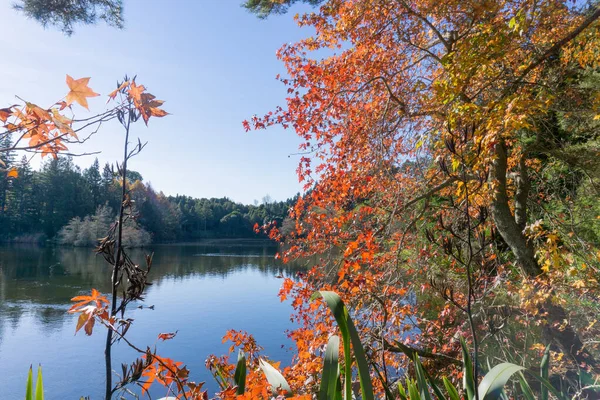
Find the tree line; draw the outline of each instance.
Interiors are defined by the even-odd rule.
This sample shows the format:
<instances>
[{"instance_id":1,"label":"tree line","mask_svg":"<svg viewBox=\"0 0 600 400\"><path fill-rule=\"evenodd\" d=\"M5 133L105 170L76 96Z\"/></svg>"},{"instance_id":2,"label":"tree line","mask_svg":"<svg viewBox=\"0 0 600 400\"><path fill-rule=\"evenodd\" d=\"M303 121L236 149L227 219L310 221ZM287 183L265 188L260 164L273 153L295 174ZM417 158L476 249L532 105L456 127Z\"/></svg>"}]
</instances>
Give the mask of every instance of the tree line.
<instances>
[{"instance_id":1,"label":"tree line","mask_svg":"<svg viewBox=\"0 0 600 400\"><path fill-rule=\"evenodd\" d=\"M0 178L0 240L39 241L61 238L62 243L90 245L102 234L98 226L108 228L112 222L118 209L121 188L114 167L106 163L102 169L97 159L87 168L83 169L74 164L72 157L63 156L45 160L39 170L32 170L26 155L18 161L15 152L7 152L0 155L0 159L8 166L17 168L18 174L17 180L5 175ZM129 191L135 207L135 226L131 227L145 244L150 241L157 243L162 242L191 241L206 238L244 238L255 237L254 224L262 225L272 220L282 223L293 200L273 201L266 195L260 204L245 205L226 198L195 198L183 195L169 196L154 189L150 183L144 182L142 175L135 171L128 171ZM10 139L4 139L0 146L4 148L10 147Z\"/></svg>"}]
</instances>

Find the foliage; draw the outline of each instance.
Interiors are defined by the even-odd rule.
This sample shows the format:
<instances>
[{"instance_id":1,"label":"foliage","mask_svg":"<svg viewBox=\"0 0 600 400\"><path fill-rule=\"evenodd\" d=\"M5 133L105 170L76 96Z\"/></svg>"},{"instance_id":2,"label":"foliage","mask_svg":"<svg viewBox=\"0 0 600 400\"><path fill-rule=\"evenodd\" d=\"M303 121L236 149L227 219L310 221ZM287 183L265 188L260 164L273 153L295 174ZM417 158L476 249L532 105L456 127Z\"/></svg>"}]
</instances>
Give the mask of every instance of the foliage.
<instances>
[{"instance_id":1,"label":"foliage","mask_svg":"<svg viewBox=\"0 0 600 400\"><path fill-rule=\"evenodd\" d=\"M600 373L597 323L600 256L597 240L596 202L584 192L598 187L598 144L600 99L597 88L600 9L597 2L543 1L324 0L318 11L297 17L299 25L313 27L315 35L284 47L278 53L289 75L280 79L288 87L287 105L242 123L248 131L278 124L295 130L302 140L298 174L306 189L290 213L286 237L268 221L263 227L270 237L286 241L283 259L317 256L316 266L298 282L286 278L280 293L282 300L291 297L299 327L289 334L298 348L293 364L282 371L258 356L259 347L250 335L234 331L225 336L248 355L244 395L237 392L242 373L236 374L226 358L210 358L207 363L223 386L220 398L256 398L282 395L309 398L314 394L350 398L354 383L360 384L362 398L393 397L396 386L401 398L444 397L428 371L444 371L443 383L450 397L459 396L455 383L462 374L467 399L506 395L532 398L534 390L520 372L551 345L558 361L542 374L560 382L565 392L576 397L586 396L580 375ZM135 190L127 175L127 160L144 147L141 142L128 153L130 123L166 115L159 100L127 77L108 98L119 104L79 128L117 118L125 130L124 158L117 168L120 177L119 218L98 249L113 267L111 301L92 291L92 296L78 296L72 312L81 314L76 327L91 335L95 321L106 327L107 398L134 382L145 390L156 381L181 398L205 398L201 383L191 381L185 365L136 346L124 336L133 322L124 316L127 303L142 299L152 258L141 269L123 250L124 221L133 218L131 205ZM79 141L74 119L62 114L72 102L87 108L87 98L95 95L85 78L75 80L67 75L68 97L45 109L28 102L0 110L4 139L13 134L17 142L0 149L0 154L21 148L57 156L70 140ZM317 288L333 310L344 343L343 384L337 382L332 316L309 299ZM122 379L113 387L110 349L114 340L122 340L139 353L141 358L123 367ZM285 11L294 1L246 1L246 7L261 16ZM243 213L233 209L217 219L231 234L243 226ZM519 363L501 363L484 374L482 358L519 359ZM168 211L156 217L171 237L176 214ZM13 180L19 173L8 158L1 163L7 180ZM405 390L397 385L412 360L415 371ZM326 384L318 385L323 350L326 355ZM519 387L504 386L512 375L519 377ZM561 397L543 378L535 376L554 396ZM331 294L334 290L347 300L348 310ZM206 227L210 211L197 207ZM158 340L171 339L175 334L159 334ZM358 367L353 373L351 347ZM472 345L458 339L466 335Z\"/></svg>"},{"instance_id":2,"label":"foliage","mask_svg":"<svg viewBox=\"0 0 600 400\"><path fill-rule=\"evenodd\" d=\"M242 4L246 9L255 14L260 18L265 18L272 14L282 14L287 12L290 6L299 0L247 0ZM301 1L309 4L315 6L323 2L323 0L301 0Z\"/></svg>"},{"instance_id":3,"label":"foliage","mask_svg":"<svg viewBox=\"0 0 600 400\"><path fill-rule=\"evenodd\" d=\"M327 315L307 301L315 290L333 290L343 297L354 314L357 331L369 342L368 360L383 378L374 391L383 395L417 353L428 370L444 371L452 382L458 380L461 349L459 337L466 337L473 351L473 382L479 382L482 359L499 357L519 365L530 365L551 342L561 361L552 368L568 394L581 393L581 368L594 376L599 373L597 327L600 255L595 233L600 225L597 215L599 108L597 83L600 9L597 2L539 1L473 1L323 1L319 10L295 17L299 26L312 28L315 34L278 50L288 74L279 78L289 91L283 106L242 123L247 130L279 125L293 130L302 140L298 175L306 190L289 214L295 223L281 252L284 260L314 256L314 268L299 281L285 281L280 298L292 298L298 328L289 335L297 343L297 354L286 378L295 392L321 371L317 358L333 332ZM280 231L265 227L274 238Z\"/></svg>"},{"instance_id":4,"label":"foliage","mask_svg":"<svg viewBox=\"0 0 600 400\"><path fill-rule=\"evenodd\" d=\"M33 375L32 366L30 366L27 380L26 389L25 400L44 400L44 394L42 374L42 370L41 366L38 366L38 370L35 387L35 392L33 385Z\"/></svg>"},{"instance_id":5,"label":"foliage","mask_svg":"<svg viewBox=\"0 0 600 400\"><path fill-rule=\"evenodd\" d=\"M93 214L101 207L106 206L113 210L118 209L120 184L115 178L114 168L107 163L102 168L97 159L87 168L82 169L74 164L72 157L59 156L45 161L39 171L32 170L26 156L16 163L13 151L0 154L0 159L6 159L6 164L15 169L19 179L0 175L0 206L4 202L5 206L0 208L0 239L7 240L41 232L48 238L54 238L58 233L75 219L83 220L87 215L93 221ZM131 195L136 205L137 223L152 236L152 242L192 241L207 238L234 237L256 237L253 227L256 223L262 225L268 221L277 221L278 226L282 226L284 218L294 199L278 202L271 202L254 205L244 205L225 198L198 199L182 195L168 196L144 182L141 174L136 171L128 171ZM105 230L101 235L78 244L86 246L95 245L94 239L104 236ZM237 216L242 219L231 223L232 216Z\"/></svg>"},{"instance_id":6,"label":"foliage","mask_svg":"<svg viewBox=\"0 0 600 400\"><path fill-rule=\"evenodd\" d=\"M74 32L74 26L78 24L95 24L98 19L102 19L109 25L119 28L123 28L123 13L122 0L54 0L50 1L42 0L18 0L13 6L17 11L21 12L26 16L40 22L44 27L49 26L55 26L60 28L65 34L70 35Z\"/></svg>"},{"instance_id":7,"label":"foliage","mask_svg":"<svg viewBox=\"0 0 600 400\"><path fill-rule=\"evenodd\" d=\"M92 216L86 216L83 220L77 217L74 218L58 232L58 243L65 245L69 245L85 247L93 247L97 245L99 240L105 236L116 217L109 206L100 206ZM129 219L124 226L122 241L125 247L144 247L151 243L151 236L147 231L140 227L136 219Z\"/></svg>"},{"instance_id":8,"label":"foliage","mask_svg":"<svg viewBox=\"0 0 600 400\"><path fill-rule=\"evenodd\" d=\"M541 398L547 398L548 391L559 400L565 397L546 378L548 374L550 353L548 345L540 366L541 376L521 366L507 362L501 363L490 369L478 384L473 375L473 364L466 344L462 341L464 347L463 374L463 385L460 390L444 376L428 374L417 355L412 360L414 367L414 377L407 376L397 382L396 396L389 387L385 399L399 398L405 400L431 400L434 396L438 399L458 400L462 391L468 400L478 399L488 400L506 397L505 388L513 375L518 378L523 392L533 395L534 390L521 373L525 372L540 383L543 389ZM321 291L313 294L312 299L323 299L335 317L342 335L343 361L339 358L340 341L338 335L331 336L325 349L319 388L316 394L319 400L337 400L355 398L352 379L355 373L353 366L355 360L360 383L361 399L375 399L374 385L381 376L372 378L362 342L347 309L339 296L333 292ZM267 398L274 396L305 400L313 398L304 388L299 388L301 393L295 394L287 380L277 367L259 356L260 349L252 337L242 332L230 331L223 339L233 341L232 351L237 347L241 347L235 365L229 364L227 357L218 358L212 355L206 362L222 390L216 394L216 399L244 399ZM207 392L202 390L202 386L189 381L189 372L183 364L161 356L149 350L144 351L127 341L128 345L143 354L143 361L136 361L130 369L136 373L128 375L128 383L137 382L145 393L154 382L165 386L172 398L199 399L209 398ZM73 298L74 303L69 312L81 313L75 331L85 327L86 334L91 334L96 319L110 330L115 328L117 320L108 314L108 300L93 289L91 296L80 296ZM158 340L170 340L176 337L176 333L158 334ZM447 396L438 384L441 380L444 385ZM257 368L261 370L264 378L256 375ZM351 345L355 356L351 354Z\"/></svg>"},{"instance_id":9,"label":"foliage","mask_svg":"<svg viewBox=\"0 0 600 400\"><path fill-rule=\"evenodd\" d=\"M521 366L510 363L501 363L490 369L485 375L477 388L477 398L484 400L489 400L503 398L507 397L504 390L510 378L516 375L519 379L523 392L533 395L533 390L529 383L524 379L521 370L529 373L534 379L538 380L541 385L546 391L550 391L557 399L562 399L565 397L546 379L532 372ZM457 400L461 398L459 394L460 390L456 387L445 377L441 377L448 395L446 396L436 382L436 379L428 375L417 356L414 361L415 372L418 379L413 379L407 378L406 383L407 389L399 382L399 390L400 398L404 400L408 399L415 400L432 400L431 391L435 396L439 400ZM469 388L478 384L472 380L464 380L463 391L467 394L466 399L471 400L475 399L475 392L471 392ZM469 372L468 363L463 363L463 369L465 375ZM547 366L543 370L547 372Z\"/></svg>"}]
</instances>

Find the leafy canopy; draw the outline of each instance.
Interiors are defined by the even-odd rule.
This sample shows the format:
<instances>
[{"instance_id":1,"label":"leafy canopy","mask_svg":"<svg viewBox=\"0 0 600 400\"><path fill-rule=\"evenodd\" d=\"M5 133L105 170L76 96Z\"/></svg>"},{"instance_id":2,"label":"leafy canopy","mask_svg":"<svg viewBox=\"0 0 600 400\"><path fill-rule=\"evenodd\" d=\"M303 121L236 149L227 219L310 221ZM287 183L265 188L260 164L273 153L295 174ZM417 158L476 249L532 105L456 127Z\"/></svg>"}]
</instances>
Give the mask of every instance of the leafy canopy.
<instances>
[{"instance_id":1,"label":"leafy canopy","mask_svg":"<svg viewBox=\"0 0 600 400\"><path fill-rule=\"evenodd\" d=\"M78 24L95 24L99 19L104 20L107 24L121 29L124 25L122 0L19 0L12 6L17 10L21 12L28 17L40 22L45 27L50 26L57 27L62 30L65 34L70 35L74 32L74 26Z\"/></svg>"}]
</instances>

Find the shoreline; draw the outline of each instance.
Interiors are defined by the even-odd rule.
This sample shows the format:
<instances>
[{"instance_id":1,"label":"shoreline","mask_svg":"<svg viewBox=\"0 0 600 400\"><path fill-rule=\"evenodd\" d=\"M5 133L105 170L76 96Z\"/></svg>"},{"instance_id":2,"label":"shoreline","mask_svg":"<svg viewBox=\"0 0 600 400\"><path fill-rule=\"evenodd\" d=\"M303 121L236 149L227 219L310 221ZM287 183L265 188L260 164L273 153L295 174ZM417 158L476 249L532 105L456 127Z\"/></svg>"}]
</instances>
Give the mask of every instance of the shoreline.
<instances>
[{"instance_id":1,"label":"shoreline","mask_svg":"<svg viewBox=\"0 0 600 400\"><path fill-rule=\"evenodd\" d=\"M135 248L153 247L184 246L213 245L244 246L262 246L277 247L279 243L267 238L211 238L209 239L202 239L195 241L169 242L164 242L152 243L146 246L137 247ZM40 241L14 240L7 239L9 240L0 240L0 245L29 245L43 247L49 246L50 247L77 248L94 248L94 246L84 246L62 245L50 240Z\"/></svg>"}]
</instances>

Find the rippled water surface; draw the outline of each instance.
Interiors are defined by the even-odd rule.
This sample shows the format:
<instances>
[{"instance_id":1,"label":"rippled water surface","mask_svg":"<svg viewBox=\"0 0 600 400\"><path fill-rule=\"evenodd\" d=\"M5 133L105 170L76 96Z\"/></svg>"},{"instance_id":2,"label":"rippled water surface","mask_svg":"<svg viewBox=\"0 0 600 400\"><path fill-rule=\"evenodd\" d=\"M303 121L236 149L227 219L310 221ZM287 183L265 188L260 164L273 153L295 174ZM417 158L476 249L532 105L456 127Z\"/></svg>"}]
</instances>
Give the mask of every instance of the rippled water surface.
<instances>
[{"instance_id":1,"label":"rippled water surface","mask_svg":"<svg viewBox=\"0 0 600 400\"><path fill-rule=\"evenodd\" d=\"M155 246L151 275L153 284L148 288L145 306L154 305L154 309L130 307L129 316L135 320L128 334L129 339L142 347L156 343L157 334L179 330L175 340L158 344L160 354L188 364L193 380L205 382L212 394L217 388L203 364L209 354L226 354L227 348L220 340L228 328L239 329L253 333L270 358L288 362L291 356L285 330L290 328L289 316L291 312L290 304L280 303L276 295L281 282L278 275L293 276L296 266L281 266L273 257L276 248L261 244L226 242L207 245ZM78 399L81 395L101 400L104 386L103 343L105 332L97 327L94 336L88 337L81 332L74 336L75 317L66 313L72 297L95 288L105 293L109 292L110 270L100 256L95 256L90 249L20 246L0 246L0 399L20 399L24 397L26 375L30 364L42 364L46 399ZM137 355L119 343L114 351L113 367L134 359ZM132 258L143 260L144 251L133 251ZM155 390L152 397L159 397L165 392Z\"/></svg>"}]
</instances>

